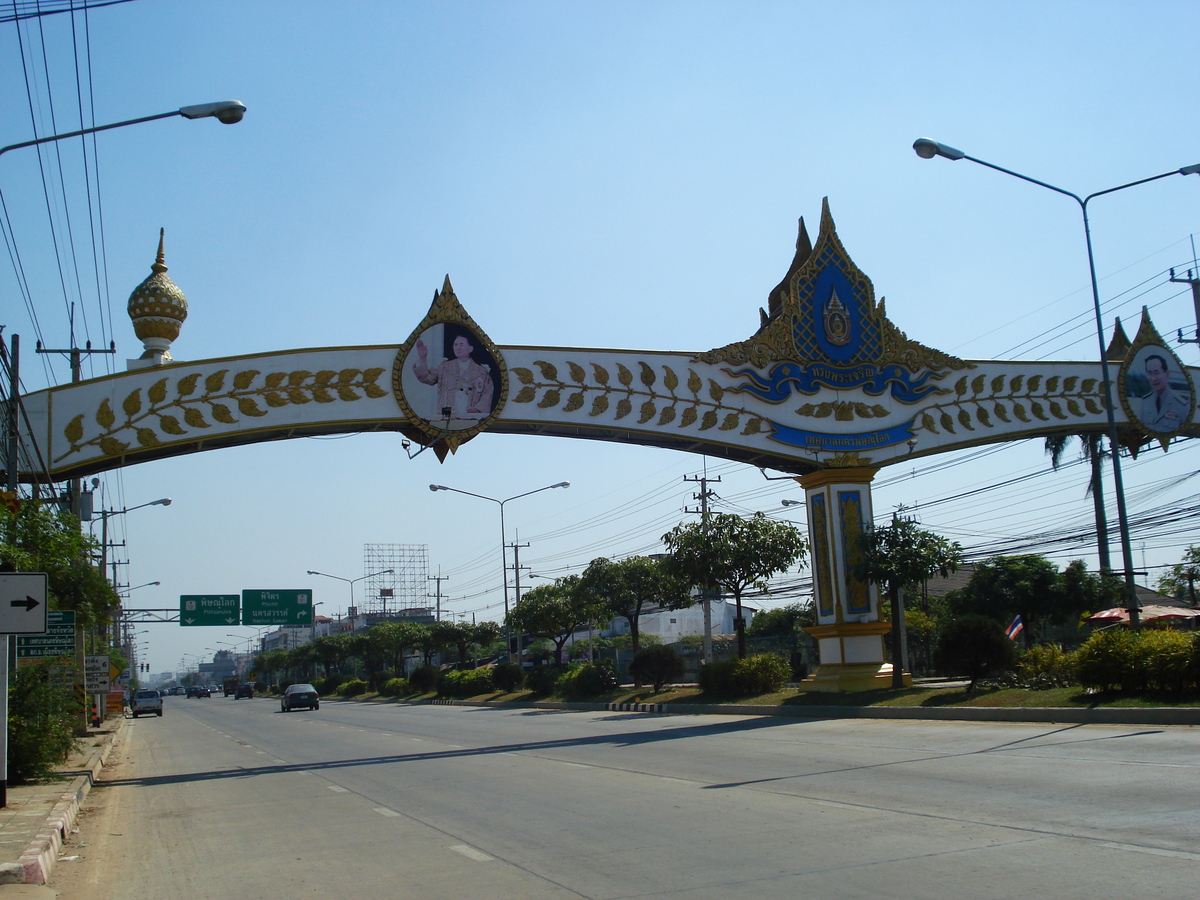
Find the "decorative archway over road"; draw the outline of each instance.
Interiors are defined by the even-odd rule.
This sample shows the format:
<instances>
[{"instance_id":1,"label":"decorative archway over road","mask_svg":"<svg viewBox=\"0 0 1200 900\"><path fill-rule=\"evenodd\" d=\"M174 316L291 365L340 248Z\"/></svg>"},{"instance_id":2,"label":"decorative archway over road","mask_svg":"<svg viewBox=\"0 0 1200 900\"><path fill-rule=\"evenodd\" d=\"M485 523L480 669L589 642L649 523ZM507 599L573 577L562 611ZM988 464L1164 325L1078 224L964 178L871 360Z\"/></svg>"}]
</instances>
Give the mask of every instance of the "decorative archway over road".
<instances>
[{"instance_id":1,"label":"decorative archway over road","mask_svg":"<svg viewBox=\"0 0 1200 900\"><path fill-rule=\"evenodd\" d=\"M869 279L854 265L838 237L826 202L817 241L811 245L802 220L796 254L784 280L771 292L757 332L747 339L701 353L496 345L458 302L448 278L423 319L403 344L304 349L190 362L171 360L168 350L186 313L186 301L166 276L161 253L153 274L130 298L130 311L147 353L126 372L26 395L26 439L41 449L45 469L20 473L23 481L58 480L168 456L291 437L365 431L397 431L445 457L482 432L552 435L657 446L716 456L792 473L806 490L822 665L809 684L815 689L840 689L889 682L875 588L853 575L858 534L873 519L869 485L878 468L903 460L975 445L1060 433L1104 432L1107 426L1099 361L985 361L960 359L912 341L889 321ZM1197 436L1195 367L1183 367L1144 313L1132 343L1118 324L1107 355L1117 368L1118 428L1123 443L1135 452L1147 442Z\"/></svg>"}]
</instances>

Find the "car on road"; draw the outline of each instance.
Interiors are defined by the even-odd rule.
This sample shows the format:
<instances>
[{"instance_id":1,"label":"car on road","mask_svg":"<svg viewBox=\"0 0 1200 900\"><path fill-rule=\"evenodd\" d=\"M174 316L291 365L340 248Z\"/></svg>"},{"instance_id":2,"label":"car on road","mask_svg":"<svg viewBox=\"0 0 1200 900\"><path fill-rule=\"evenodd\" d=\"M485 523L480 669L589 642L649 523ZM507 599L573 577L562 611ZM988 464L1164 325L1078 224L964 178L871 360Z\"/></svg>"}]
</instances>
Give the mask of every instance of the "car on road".
<instances>
[{"instance_id":1,"label":"car on road","mask_svg":"<svg viewBox=\"0 0 1200 900\"><path fill-rule=\"evenodd\" d=\"M135 691L130 700L130 707L133 719L145 714L155 714L161 717L163 713L163 705L161 695L157 690L149 689L140 689Z\"/></svg>"},{"instance_id":2,"label":"car on road","mask_svg":"<svg viewBox=\"0 0 1200 900\"><path fill-rule=\"evenodd\" d=\"M294 684L287 688L281 698L281 711L285 713L298 708L304 708L319 709L319 694L312 684Z\"/></svg>"},{"instance_id":3,"label":"car on road","mask_svg":"<svg viewBox=\"0 0 1200 900\"><path fill-rule=\"evenodd\" d=\"M207 698L211 696L211 692L207 686L201 685L195 685L186 687L186 698L199 697Z\"/></svg>"},{"instance_id":4,"label":"car on road","mask_svg":"<svg viewBox=\"0 0 1200 900\"><path fill-rule=\"evenodd\" d=\"M235 691L235 700L244 698L248 698L252 699L254 696L254 688L252 684L244 684L238 685Z\"/></svg>"}]
</instances>

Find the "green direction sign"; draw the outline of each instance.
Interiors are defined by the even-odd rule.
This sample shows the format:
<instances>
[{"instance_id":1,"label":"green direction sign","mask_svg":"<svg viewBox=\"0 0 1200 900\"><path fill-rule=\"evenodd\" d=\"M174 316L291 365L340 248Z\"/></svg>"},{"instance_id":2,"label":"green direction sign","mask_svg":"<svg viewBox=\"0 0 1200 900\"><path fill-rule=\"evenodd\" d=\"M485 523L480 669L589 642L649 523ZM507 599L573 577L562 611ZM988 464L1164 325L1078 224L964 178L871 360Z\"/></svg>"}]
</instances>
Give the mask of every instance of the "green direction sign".
<instances>
[{"instance_id":1,"label":"green direction sign","mask_svg":"<svg viewBox=\"0 0 1200 900\"><path fill-rule=\"evenodd\" d=\"M40 659L75 655L75 618L76 614L74 610L48 610L47 614L47 629L45 634L30 636L17 636L16 659Z\"/></svg>"},{"instance_id":2,"label":"green direction sign","mask_svg":"<svg viewBox=\"0 0 1200 900\"><path fill-rule=\"evenodd\" d=\"M243 625L259 626L311 625L313 621L312 590L242 590Z\"/></svg>"},{"instance_id":3,"label":"green direction sign","mask_svg":"<svg viewBox=\"0 0 1200 900\"><path fill-rule=\"evenodd\" d=\"M227 626L240 624L239 606L240 596L235 595L180 595L179 623L183 626Z\"/></svg>"}]
</instances>

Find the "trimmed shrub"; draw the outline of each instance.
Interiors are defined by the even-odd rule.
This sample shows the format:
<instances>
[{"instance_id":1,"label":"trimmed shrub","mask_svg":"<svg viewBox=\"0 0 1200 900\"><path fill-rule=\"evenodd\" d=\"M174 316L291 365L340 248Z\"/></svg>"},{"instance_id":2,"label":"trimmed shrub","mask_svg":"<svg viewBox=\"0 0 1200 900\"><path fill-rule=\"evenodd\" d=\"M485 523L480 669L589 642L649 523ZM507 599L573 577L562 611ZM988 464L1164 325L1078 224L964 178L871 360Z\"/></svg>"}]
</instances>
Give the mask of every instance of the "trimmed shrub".
<instances>
[{"instance_id":1,"label":"trimmed shrub","mask_svg":"<svg viewBox=\"0 0 1200 900\"><path fill-rule=\"evenodd\" d=\"M1031 689L1040 690L1070 685L1077 682L1075 661L1073 655L1052 644L1039 644L1019 655L1018 669L1020 685Z\"/></svg>"},{"instance_id":2,"label":"trimmed shrub","mask_svg":"<svg viewBox=\"0 0 1200 900\"><path fill-rule=\"evenodd\" d=\"M438 694L442 696L464 698L489 693L494 690L491 670L486 668L481 669L449 671L442 673L438 686Z\"/></svg>"},{"instance_id":3,"label":"trimmed shrub","mask_svg":"<svg viewBox=\"0 0 1200 900\"><path fill-rule=\"evenodd\" d=\"M1143 689L1146 679L1144 662L1140 648L1140 637L1142 633L1118 628L1114 628L1093 634L1075 654L1078 679L1083 686L1105 691L1123 690L1134 691Z\"/></svg>"},{"instance_id":4,"label":"trimmed shrub","mask_svg":"<svg viewBox=\"0 0 1200 900\"><path fill-rule=\"evenodd\" d=\"M554 689L556 694L566 700L580 700L598 697L616 690L619 686L615 665L612 660L602 659L592 662L574 663L564 672L559 675Z\"/></svg>"},{"instance_id":5,"label":"trimmed shrub","mask_svg":"<svg viewBox=\"0 0 1200 900\"><path fill-rule=\"evenodd\" d=\"M265 681L259 680L253 683L254 689L256 693L267 693L270 689L268 684Z\"/></svg>"},{"instance_id":6,"label":"trimmed shrub","mask_svg":"<svg viewBox=\"0 0 1200 900\"><path fill-rule=\"evenodd\" d=\"M407 679L400 677L395 677L387 680L381 687L379 691L380 696L391 698L401 697L413 691Z\"/></svg>"},{"instance_id":7,"label":"trimmed shrub","mask_svg":"<svg viewBox=\"0 0 1200 900\"><path fill-rule=\"evenodd\" d=\"M979 615L966 615L950 621L944 628L933 651L933 664L947 676L965 676L970 678L968 691L972 690L979 679L991 675L998 675L1014 667L1016 663L1016 649L1000 624L994 620Z\"/></svg>"},{"instance_id":8,"label":"trimmed shrub","mask_svg":"<svg viewBox=\"0 0 1200 900\"><path fill-rule=\"evenodd\" d=\"M525 675L521 667L510 663L503 663L493 667L492 676L495 689L504 693L511 693L517 691L524 685Z\"/></svg>"},{"instance_id":9,"label":"trimmed shrub","mask_svg":"<svg viewBox=\"0 0 1200 900\"><path fill-rule=\"evenodd\" d=\"M703 693L716 698L730 698L752 696L780 691L791 677L791 667L787 661L773 654L765 653L743 659L731 658L700 667L699 683Z\"/></svg>"},{"instance_id":10,"label":"trimmed shrub","mask_svg":"<svg viewBox=\"0 0 1200 900\"><path fill-rule=\"evenodd\" d=\"M63 764L78 744L73 732L80 722L72 689L52 672L49 662L38 662L9 672L8 721L8 778L13 784L51 777L54 767Z\"/></svg>"},{"instance_id":11,"label":"trimmed shrub","mask_svg":"<svg viewBox=\"0 0 1200 900\"><path fill-rule=\"evenodd\" d=\"M334 693L339 696L346 697L358 696L366 692L368 688L367 682L361 679L354 678L346 681L341 684L335 689Z\"/></svg>"},{"instance_id":12,"label":"trimmed shrub","mask_svg":"<svg viewBox=\"0 0 1200 900\"><path fill-rule=\"evenodd\" d=\"M1172 630L1150 630L1141 632L1141 647L1148 687L1180 694L1194 685L1191 669L1191 661L1194 640L1191 635Z\"/></svg>"},{"instance_id":13,"label":"trimmed shrub","mask_svg":"<svg viewBox=\"0 0 1200 900\"><path fill-rule=\"evenodd\" d=\"M639 683L651 683L655 693L659 692L666 683L679 680L685 671L684 661L672 647L663 645L640 648L632 660L629 667L630 675Z\"/></svg>"},{"instance_id":14,"label":"trimmed shrub","mask_svg":"<svg viewBox=\"0 0 1200 900\"><path fill-rule=\"evenodd\" d=\"M525 687L537 695L549 695L556 690L558 680L565 671L562 666L540 665L528 669L525 674Z\"/></svg>"},{"instance_id":15,"label":"trimmed shrub","mask_svg":"<svg viewBox=\"0 0 1200 900\"><path fill-rule=\"evenodd\" d=\"M408 677L408 681L415 692L423 694L435 691L441 678L441 671L438 667L430 665L426 666L423 665L413 670Z\"/></svg>"},{"instance_id":16,"label":"trimmed shrub","mask_svg":"<svg viewBox=\"0 0 1200 900\"><path fill-rule=\"evenodd\" d=\"M349 680L349 676L339 673L332 673L316 681L314 684L320 694L327 694L336 693L338 687L343 683Z\"/></svg>"}]
</instances>

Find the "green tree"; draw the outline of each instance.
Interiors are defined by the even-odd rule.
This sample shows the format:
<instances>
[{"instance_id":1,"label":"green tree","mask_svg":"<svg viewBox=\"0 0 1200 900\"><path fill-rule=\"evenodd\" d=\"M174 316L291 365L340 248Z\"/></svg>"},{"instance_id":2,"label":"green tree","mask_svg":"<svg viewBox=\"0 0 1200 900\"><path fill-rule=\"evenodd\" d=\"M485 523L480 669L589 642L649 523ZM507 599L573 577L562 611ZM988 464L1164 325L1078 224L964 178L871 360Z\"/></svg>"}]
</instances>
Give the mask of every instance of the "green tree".
<instances>
[{"instance_id":1,"label":"green tree","mask_svg":"<svg viewBox=\"0 0 1200 900\"><path fill-rule=\"evenodd\" d=\"M900 593L902 589L916 585L937 574L944 578L957 569L962 559L962 546L918 526L915 520L895 513L889 526L872 529L861 534L861 577L879 583L888 594L891 617L893 665L892 685L897 688L904 687L901 649L905 640Z\"/></svg>"},{"instance_id":2,"label":"green tree","mask_svg":"<svg viewBox=\"0 0 1200 900\"><path fill-rule=\"evenodd\" d=\"M106 627L120 605L120 598L92 560L101 554L97 539L80 532L78 519L68 512L54 511L42 505L27 501L16 513L0 507L0 570L14 572L45 572L47 576L50 608L75 611L77 625L84 628Z\"/></svg>"},{"instance_id":3,"label":"green tree","mask_svg":"<svg viewBox=\"0 0 1200 900\"><path fill-rule=\"evenodd\" d=\"M524 594L511 608L508 619L510 627L552 642L554 646L554 659L557 664L562 661L564 645L578 629L602 620L608 608L593 591L583 589L580 576L567 576L550 583L540 584Z\"/></svg>"},{"instance_id":4,"label":"green tree","mask_svg":"<svg viewBox=\"0 0 1200 900\"><path fill-rule=\"evenodd\" d=\"M404 660L409 651L421 649L432 639L432 626L423 623L390 621L378 624L369 629L370 638L385 664L389 664L392 671L398 676L403 674Z\"/></svg>"},{"instance_id":5,"label":"green tree","mask_svg":"<svg viewBox=\"0 0 1200 900\"><path fill-rule=\"evenodd\" d=\"M685 582L673 576L661 562L645 556L634 556L618 561L602 558L593 560L580 578L580 590L589 594L599 603L606 614L626 619L629 624L633 652L638 651L640 633L639 624L640 616L648 606L668 610L682 609L693 604Z\"/></svg>"},{"instance_id":6,"label":"green tree","mask_svg":"<svg viewBox=\"0 0 1200 900\"><path fill-rule=\"evenodd\" d=\"M1015 665L1016 657L1014 646L1001 625L993 619L977 615L966 615L947 623L940 636L934 652L934 664L947 675L965 675L971 679L967 692L972 691L979 678L1005 670Z\"/></svg>"},{"instance_id":7,"label":"green tree","mask_svg":"<svg viewBox=\"0 0 1200 900\"><path fill-rule=\"evenodd\" d=\"M697 587L723 590L733 595L736 607L735 623L739 658L746 658L745 624L742 612L742 599L747 590L768 591L768 578L804 561L807 545L799 530L790 523L773 521L760 512L749 518L722 513L707 517L706 521L677 526L662 538L669 551L668 568L682 580Z\"/></svg>"},{"instance_id":8,"label":"green tree","mask_svg":"<svg viewBox=\"0 0 1200 900\"><path fill-rule=\"evenodd\" d=\"M1111 572L1111 567L1102 475L1104 457L1104 434L1092 432L1078 435L1081 456L1090 466L1090 475L1086 494L1092 498L1097 532L1097 546L1101 572ZM1063 454L1075 435L1065 434L1045 436L1045 451L1051 458L1052 469L1058 471Z\"/></svg>"},{"instance_id":9,"label":"green tree","mask_svg":"<svg viewBox=\"0 0 1200 900\"><path fill-rule=\"evenodd\" d=\"M747 637L780 637L795 641L805 627L812 627L818 623L814 604L810 601L806 603L795 603L756 613L747 629Z\"/></svg>"},{"instance_id":10,"label":"green tree","mask_svg":"<svg viewBox=\"0 0 1200 900\"><path fill-rule=\"evenodd\" d=\"M380 626L374 626L366 630L352 634L348 642L352 656L360 661L366 672L368 684L374 689L378 686L379 677L383 670L389 657L394 651L376 630Z\"/></svg>"},{"instance_id":11,"label":"green tree","mask_svg":"<svg viewBox=\"0 0 1200 900\"><path fill-rule=\"evenodd\" d=\"M684 674L685 668L684 661L673 648L666 646L641 648L634 656L630 664L630 673L639 683L646 682L652 684L654 692L658 693L669 682L677 681Z\"/></svg>"},{"instance_id":12,"label":"green tree","mask_svg":"<svg viewBox=\"0 0 1200 900\"><path fill-rule=\"evenodd\" d=\"M1071 579L1064 579L1055 564L1039 555L995 556L977 565L970 580L964 588L947 596L956 615L975 614L987 616L1005 624L1019 614L1024 625L1025 646L1032 647L1037 629L1044 622L1059 623L1076 618L1083 612L1094 611L1091 606L1097 596L1103 596L1103 586L1086 590L1070 589Z\"/></svg>"},{"instance_id":13,"label":"green tree","mask_svg":"<svg viewBox=\"0 0 1200 900\"><path fill-rule=\"evenodd\" d=\"M7 775L14 783L52 777L54 767L63 763L78 743L73 733L79 716L72 689L54 672L49 661L40 661L10 672L8 704L8 747Z\"/></svg>"},{"instance_id":14,"label":"green tree","mask_svg":"<svg viewBox=\"0 0 1200 900\"><path fill-rule=\"evenodd\" d=\"M1200 580L1200 546L1192 545L1186 549L1180 562L1173 565L1159 577L1156 583L1156 589L1161 593L1184 599L1193 607L1198 606L1195 583Z\"/></svg>"},{"instance_id":15,"label":"green tree","mask_svg":"<svg viewBox=\"0 0 1200 900\"><path fill-rule=\"evenodd\" d=\"M347 660L351 655L347 634L338 634L334 635L324 635L315 639L311 644L313 657L323 666L326 676L334 671L341 672Z\"/></svg>"},{"instance_id":16,"label":"green tree","mask_svg":"<svg viewBox=\"0 0 1200 900\"><path fill-rule=\"evenodd\" d=\"M487 622L476 624L472 623L444 621L435 626L439 632L439 638L445 646L457 648L460 665L465 665L472 646L487 647L496 641L500 633L500 627L497 623Z\"/></svg>"}]
</instances>

